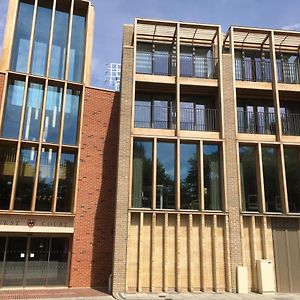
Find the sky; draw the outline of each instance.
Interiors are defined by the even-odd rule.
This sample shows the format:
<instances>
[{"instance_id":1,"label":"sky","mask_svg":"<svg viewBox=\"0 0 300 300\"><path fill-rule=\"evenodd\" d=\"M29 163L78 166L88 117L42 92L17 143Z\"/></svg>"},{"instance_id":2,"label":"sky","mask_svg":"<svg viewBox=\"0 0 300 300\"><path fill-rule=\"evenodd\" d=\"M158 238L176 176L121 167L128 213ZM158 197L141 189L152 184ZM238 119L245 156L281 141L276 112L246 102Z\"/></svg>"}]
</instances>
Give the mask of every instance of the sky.
<instances>
[{"instance_id":1,"label":"sky","mask_svg":"<svg viewBox=\"0 0 300 300\"><path fill-rule=\"evenodd\" d=\"M221 24L223 32L227 32L230 25L248 26L280 29L281 28L300 31L300 19L299 15L300 7L300 0L288 0L284 1L280 0L93 0L96 13L92 70L92 86L101 87L105 87L105 65L110 62L121 63L122 28L123 24L133 24L135 16L136 17L202 23ZM2 50L2 45L8 0L0 0L0 53Z\"/></svg>"}]
</instances>

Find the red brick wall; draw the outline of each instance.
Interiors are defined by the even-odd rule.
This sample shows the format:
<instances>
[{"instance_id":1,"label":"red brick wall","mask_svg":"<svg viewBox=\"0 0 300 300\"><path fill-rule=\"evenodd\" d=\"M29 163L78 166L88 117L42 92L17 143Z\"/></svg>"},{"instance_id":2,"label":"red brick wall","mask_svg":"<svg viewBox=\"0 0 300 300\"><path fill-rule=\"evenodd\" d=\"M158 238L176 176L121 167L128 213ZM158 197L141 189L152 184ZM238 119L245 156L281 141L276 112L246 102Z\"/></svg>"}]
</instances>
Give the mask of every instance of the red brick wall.
<instances>
[{"instance_id":1,"label":"red brick wall","mask_svg":"<svg viewBox=\"0 0 300 300\"><path fill-rule=\"evenodd\" d=\"M116 187L118 139L119 121L119 94L111 92L89 88L87 88L85 98L81 146L81 153L79 171L78 194L75 221L70 276L70 287L108 287L108 277L112 272L113 237L115 193Z\"/></svg>"}]
</instances>

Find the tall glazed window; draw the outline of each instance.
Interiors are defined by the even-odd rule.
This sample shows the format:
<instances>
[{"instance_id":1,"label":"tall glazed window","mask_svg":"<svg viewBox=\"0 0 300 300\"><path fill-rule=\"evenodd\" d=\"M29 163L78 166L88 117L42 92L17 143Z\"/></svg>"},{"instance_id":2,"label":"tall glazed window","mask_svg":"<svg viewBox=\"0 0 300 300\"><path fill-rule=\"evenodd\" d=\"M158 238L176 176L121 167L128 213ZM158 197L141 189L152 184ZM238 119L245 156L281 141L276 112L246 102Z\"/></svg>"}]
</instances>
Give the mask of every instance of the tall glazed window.
<instances>
[{"instance_id":1,"label":"tall glazed window","mask_svg":"<svg viewBox=\"0 0 300 300\"><path fill-rule=\"evenodd\" d=\"M42 106L44 91L44 87L42 84L31 82L29 85L27 97L26 101L26 105L24 121L23 128L23 134L22 136L24 140L29 140L36 141L39 139L40 127L40 123Z\"/></svg>"},{"instance_id":2,"label":"tall glazed window","mask_svg":"<svg viewBox=\"0 0 300 300\"><path fill-rule=\"evenodd\" d=\"M79 108L81 95L81 91L76 89L69 89L71 88L67 89L66 100L64 112L64 119L63 140L63 144L72 145L73 145L77 144L78 130L79 112Z\"/></svg>"},{"instance_id":3,"label":"tall glazed window","mask_svg":"<svg viewBox=\"0 0 300 300\"><path fill-rule=\"evenodd\" d=\"M66 55L67 43L68 35L69 17L70 5L69 1L64 1L63 4L60 0L57 4L55 15L54 28L51 55L50 69L49 76L58 79L64 79L65 75Z\"/></svg>"},{"instance_id":4,"label":"tall glazed window","mask_svg":"<svg viewBox=\"0 0 300 300\"><path fill-rule=\"evenodd\" d=\"M85 31L85 24L86 20L85 15L75 5L73 18L72 23L72 30L70 50L69 57L68 76L68 80L76 82L82 82L83 61L84 57Z\"/></svg>"},{"instance_id":5,"label":"tall glazed window","mask_svg":"<svg viewBox=\"0 0 300 300\"><path fill-rule=\"evenodd\" d=\"M74 198L75 187L75 183L76 175L75 177L76 167L76 154L67 152L63 152L61 155L58 186L57 201L56 212L70 212L72 207L73 198Z\"/></svg>"},{"instance_id":6,"label":"tall glazed window","mask_svg":"<svg viewBox=\"0 0 300 300\"><path fill-rule=\"evenodd\" d=\"M14 210L30 210L31 208L32 197L34 181L36 171L36 167L37 147L22 147L19 160L17 180L17 187L15 197Z\"/></svg>"},{"instance_id":7,"label":"tall glazed window","mask_svg":"<svg viewBox=\"0 0 300 300\"><path fill-rule=\"evenodd\" d=\"M6 102L4 110L3 121L1 131L1 136L7 138L12 138L17 139L19 134L19 130L22 110L22 106L24 94L24 85L25 85L24 81L15 79L9 80Z\"/></svg>"},{"instance_id":8,"label":"tall glazed window","mask_svg":"<svg viewBox=\"0 0 300 300\"><path fill-rule=\"evenodd\" d=\"M34 1L30 0L21 0L19 6L18 15L16 25L14 41L12 52L11 63L11 69L14 71L23 72L27 72L28 56L30 46L30 42L32 26L32 22L34 9Z\"/></svg>"},{"instance_id":9,"label":"tall glazed window","mask_svg":"<svg viewBox=\"0 0 300 300\"><path fill-rule=\"evenodd\" d=\"M136 208L152 208L152 184L153 146L153 142L149 141L135 140L133 147L133 166L132 189L132 206Z\"/></svg>"},{"instance_id":10,"label":"tall glazed window","mask_svg":"<svg viewBox=\"0 0 300 300\"><path fill-rule=\"evenodd\" d=\"M60 126L61 120L62 98L63 94L63 88L56 86L49 86L48 89L46 104L45 118L44 122L43 141L46 142L58 143Z\"/></svg>"},{"instance_id":11,"label":"tall glazed window","mask_svg":"<svg viewBox=\"0 0 300 300\"><path fill-rule=\"evenodd\" d=\"M7 210L9 209L12 186L15 166L16 158L16 146L15 146L8 144L0 144L0 210Z\"/></svg>"},{"instance_id":12,"label":"tall glazed window","mask_svg":"<svg viewBox=\"0 0 300 300\"><path fill-rule=\"evenodd\" d=\"M34 38L33 45L33 49L31 67L31 72L32 74L44 76L46 71L48 56L49 42L51 22L52 12L52 0L40 0L38 4L37 14L36 18Z\"/></svg>"}]
</instances>

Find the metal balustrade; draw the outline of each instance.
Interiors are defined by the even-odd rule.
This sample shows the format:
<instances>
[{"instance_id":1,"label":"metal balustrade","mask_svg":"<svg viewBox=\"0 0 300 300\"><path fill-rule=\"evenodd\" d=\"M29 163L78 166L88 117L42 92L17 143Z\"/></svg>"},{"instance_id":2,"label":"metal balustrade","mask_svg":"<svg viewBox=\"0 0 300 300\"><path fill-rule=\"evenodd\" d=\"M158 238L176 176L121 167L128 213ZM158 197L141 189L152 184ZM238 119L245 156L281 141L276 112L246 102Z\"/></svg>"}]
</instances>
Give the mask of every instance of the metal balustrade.
<instances>
[{"instance_id":1,"label":"metal balustrade","mask_svg":"<svg viewBox=\"0 0 300 300\"><path fill-rule=\"evenodd\" d=\"M243 111L239 111L237 112L238 120L238 132L242 133L259 134L275 134L276 127L275 126L275 113L265 112L255 112Z\"/></svg>"},{"instance_id":2,"label":"metal balustrade","mask_svg":"<svg viewBox=\"0 0 300 300\"><path fill-rule=\"evenodd\" d=\"M219 125L218 118L219 120L218 110L216 109L209 109L185 108L181 108L180 111L180 129L182 130L197 131L210 131L215 132L219 130Z\"/></svg>"},{"instance_id":3,"label":"metal balustrade","mask_svg":"<svg viewBox=\"0 0 300 300\"><path fill-rule=\"evenodd\" d=\"M236 58L235 61L235 76L236 80L250 81L261 82L271 82L272 80L272 72L271 61L269 60L260 59L258 58L254 60L242 59Z\"/></svg>"},{"instance_id":4,"label":"metal balustrade","mask_svg":"<svg viewBox=\"0 0 300 300\"><path fill-rule=\"evenodd\" d=\"M289 63L281 61L277 61L277 62L278 82L283 83L287 83L296 84L300 83L299 76L299 64L296 62L293 63Z\"/></svg>"},{"instance_id":5,"label":"metal balustrade","mask_svg":"<svg viewBox=\"0 0 300 300\"><path fill-rule=\"evenodd\" d=\"M300 114L298 113L282 113L281 115L282 131L283 135L300 136Z\"/></svg>"}]
</instances>

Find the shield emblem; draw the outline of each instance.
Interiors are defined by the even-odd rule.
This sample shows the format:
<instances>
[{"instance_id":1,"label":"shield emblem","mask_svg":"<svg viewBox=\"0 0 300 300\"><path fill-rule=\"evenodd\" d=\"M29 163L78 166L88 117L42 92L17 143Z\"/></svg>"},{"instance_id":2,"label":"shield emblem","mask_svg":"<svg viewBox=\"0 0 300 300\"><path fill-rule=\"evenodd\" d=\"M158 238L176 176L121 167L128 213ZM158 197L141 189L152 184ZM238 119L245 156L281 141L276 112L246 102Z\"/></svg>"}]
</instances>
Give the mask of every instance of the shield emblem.
<instances>
[{"instance_id":1,"label":"shield emblem","mask_svg":"<svg viewBox=\"0 0 300 300\"><path fill-rule=\"evenodd\" d=\"M36 220L34 219L28 219L28 223L27 221L29 227L31 227L31 228L35 226Z\"/></svg>"}]
</instances>

